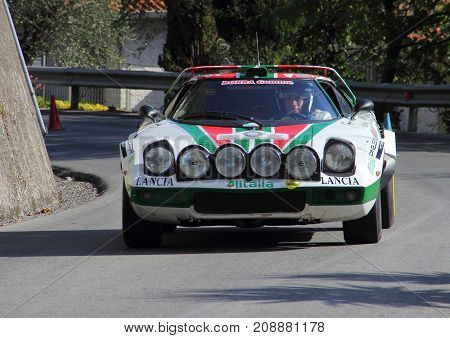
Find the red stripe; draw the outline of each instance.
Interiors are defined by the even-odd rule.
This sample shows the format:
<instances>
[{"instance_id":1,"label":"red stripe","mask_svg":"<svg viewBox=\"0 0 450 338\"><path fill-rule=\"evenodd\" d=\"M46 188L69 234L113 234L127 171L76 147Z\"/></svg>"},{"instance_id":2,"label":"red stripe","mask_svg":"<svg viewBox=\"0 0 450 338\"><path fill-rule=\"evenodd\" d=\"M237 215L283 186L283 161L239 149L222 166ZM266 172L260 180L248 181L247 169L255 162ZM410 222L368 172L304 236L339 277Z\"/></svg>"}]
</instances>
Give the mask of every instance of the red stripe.
<instances>
[{"instance_id":1,"label":"red stripe","mask_svg":"<svg viewBox=\"0 0 450 338\"><path fill-rule=\"evenodd\" d=\"M236 78L238 73L232 72L234 73L228 73L210 74L200 75L200 78L203 79L218 79L216 78L223 79L234 79Z\"/></svg>"},{"instance_id":2,"label":"red stripe","mask_svg":"<svg viewBox=\"0 0 450 338\"><path fill-rule=\"evenodd\" d=\"M275 133L289 134L288 135L288 139L286 140L274 140L274 144L278 146L281 149L294 137L308 126L308 124L303 124L299 125L281 126L275 127Z\"/></svg>"},{"instance_id":3,"label":"red stripe","mask_svg":"<svg viewBox=\"0 0 450 338\"><path fill-rule=\"evenodd\" d=\"M232 128L228 127L205 126L204 126L202 126L202 127L208 135L217 142L218 145L220 146L224 144L229 143L232 141L230 140L217 140L217 136L221 134L232 134Z\"/></svg>"}]
</instances>

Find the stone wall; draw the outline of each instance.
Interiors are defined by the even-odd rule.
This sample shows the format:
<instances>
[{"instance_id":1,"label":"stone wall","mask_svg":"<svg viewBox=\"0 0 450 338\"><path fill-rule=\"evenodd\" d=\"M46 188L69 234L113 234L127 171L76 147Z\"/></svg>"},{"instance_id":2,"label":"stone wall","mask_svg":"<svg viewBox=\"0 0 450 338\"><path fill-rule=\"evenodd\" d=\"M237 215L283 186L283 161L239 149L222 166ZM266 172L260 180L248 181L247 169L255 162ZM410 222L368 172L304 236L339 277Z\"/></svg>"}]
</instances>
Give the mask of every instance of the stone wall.
<instances>
[{"instance_id":1,"label":"stone wall","mask_svg":"<svg viewBox=\"0 0 450 338\"><path fill-rule=\"evenodd\" d=\"M21 66L19 56L14 42L13 33L8 23L7 16L4 6L0 2L0 225L6 219L10 219L41 210L56 202L57 198L55 184L49 159L38 123L31 97L27 85L25 75Z\"/></svg>"}]
</instances>

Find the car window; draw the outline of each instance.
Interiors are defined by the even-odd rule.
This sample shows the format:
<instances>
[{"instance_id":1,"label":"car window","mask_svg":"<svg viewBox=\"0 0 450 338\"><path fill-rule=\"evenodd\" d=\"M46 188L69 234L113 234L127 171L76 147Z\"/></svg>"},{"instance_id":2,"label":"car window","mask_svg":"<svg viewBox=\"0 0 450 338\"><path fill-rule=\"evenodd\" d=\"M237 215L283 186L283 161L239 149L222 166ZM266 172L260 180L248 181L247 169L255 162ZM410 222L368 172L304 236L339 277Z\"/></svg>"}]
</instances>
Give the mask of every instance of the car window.
<instances>
[{"instance_id":1,"label":"car window","mask_svg":"<svg viewBox=\"0 0 450 338\"><path fill-rule=\"evenodd\" d=\"M189 91L192 87L193 86L193 82L188 82L181 87L170 102L169 102L164 111L164 115L166 116L170 115L173 109L179 104L183 97L187 95Z\"/></svg>"},{"instance_id":2,"label":"car window","mask_svg":"<svg viewBox=\"0 0 450 338\"><path fill-rule=\"evenodd\" d=\"M229 120L229 115L233 114L248 118L252 118L267 125L297 124L306 121L310 123L339 118L339 113L315 81L308 79L235 79L231 80L213 79L203 79L198 81L190 89L179 101L171 112L170 117L176 120L185 120L200 118L208 120L220 121L220 114L224 114L223 120Z\"/></svg>"},{"instance_id":3,"label":"car window","mask_svg":"<svg viewBox=\"0 0 450 338\"><path fill-rule=\"evenodd\" d=\"M334 87L332 84L324 81L320 81L319 83L328 96L332 101L336 108L342 113L341 109L340 108L338 100L335 94Z\"/></svg>"},{"instance_id":4,"label":"car window","mask_svg":"<svg viewBox=\"0 0 450 338\"><path fill-rule=\"evenodd\" d=\"M351 104L349 102L344 96L337 88L333 88L340 108L343 115L346 116L350 115L353 113L353 109Z\"/></svg>"}]
</instances>

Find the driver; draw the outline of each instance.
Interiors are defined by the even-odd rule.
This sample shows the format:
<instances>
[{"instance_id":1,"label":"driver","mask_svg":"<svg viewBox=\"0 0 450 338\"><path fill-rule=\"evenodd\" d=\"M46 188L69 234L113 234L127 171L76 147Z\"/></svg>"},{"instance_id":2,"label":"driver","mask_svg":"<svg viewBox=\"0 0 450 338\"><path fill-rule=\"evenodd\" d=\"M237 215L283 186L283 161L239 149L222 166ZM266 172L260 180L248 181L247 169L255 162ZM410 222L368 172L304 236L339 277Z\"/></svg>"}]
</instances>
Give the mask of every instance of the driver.
<instances>
[{"instance_id":1,"label":"driver","mask_svg":"<svg viewBox=\"0 0 450 338\"><path fill-rule=\"evenodd\" d=\"M283 100L284 110L286 115L291 115L300 117L304 119L308 118L309 112L309 103L311 99L311 93L304 89L299 91L292 91L285 93Z\"/></svg>"},{"instance_id":2,"label":"driver","mask_svg":"<svg viewBox=\"0 0 450 338\"><path fill-rule=\"evenodd\" d=\"M313 98L313 91L309 88L304 88L299 90L291 91L284 93L282 100L284 107L285 116L282 118L292 118L300 120L327 120L332 119L331 113L317 109L313 110L312 108Z\"/></svg>"}]
</instances>

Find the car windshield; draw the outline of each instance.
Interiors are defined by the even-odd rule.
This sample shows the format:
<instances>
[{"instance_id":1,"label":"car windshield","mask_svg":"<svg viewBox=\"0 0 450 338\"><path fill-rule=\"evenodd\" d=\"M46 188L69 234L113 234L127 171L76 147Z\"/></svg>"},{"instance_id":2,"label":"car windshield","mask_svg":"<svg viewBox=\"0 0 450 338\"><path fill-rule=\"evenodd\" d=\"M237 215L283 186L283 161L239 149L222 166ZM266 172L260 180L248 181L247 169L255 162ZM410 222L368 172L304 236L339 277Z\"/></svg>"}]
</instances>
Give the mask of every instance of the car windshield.
<instances>
[{"instance_id":1,"label":"car windshield","mask_svg":"<svg viewBox=\"0 0 450 338\"><path fill-rule=\"evenodd\" d=\"M198 81L180 97L169 117L181 122L224 125L249 123L253 121L259 125L271 126L321 122L338 118L339 114L322 89L314 80L296 79L235 79L231 80L203 79Z\"/></svg>"}]
</instances>

